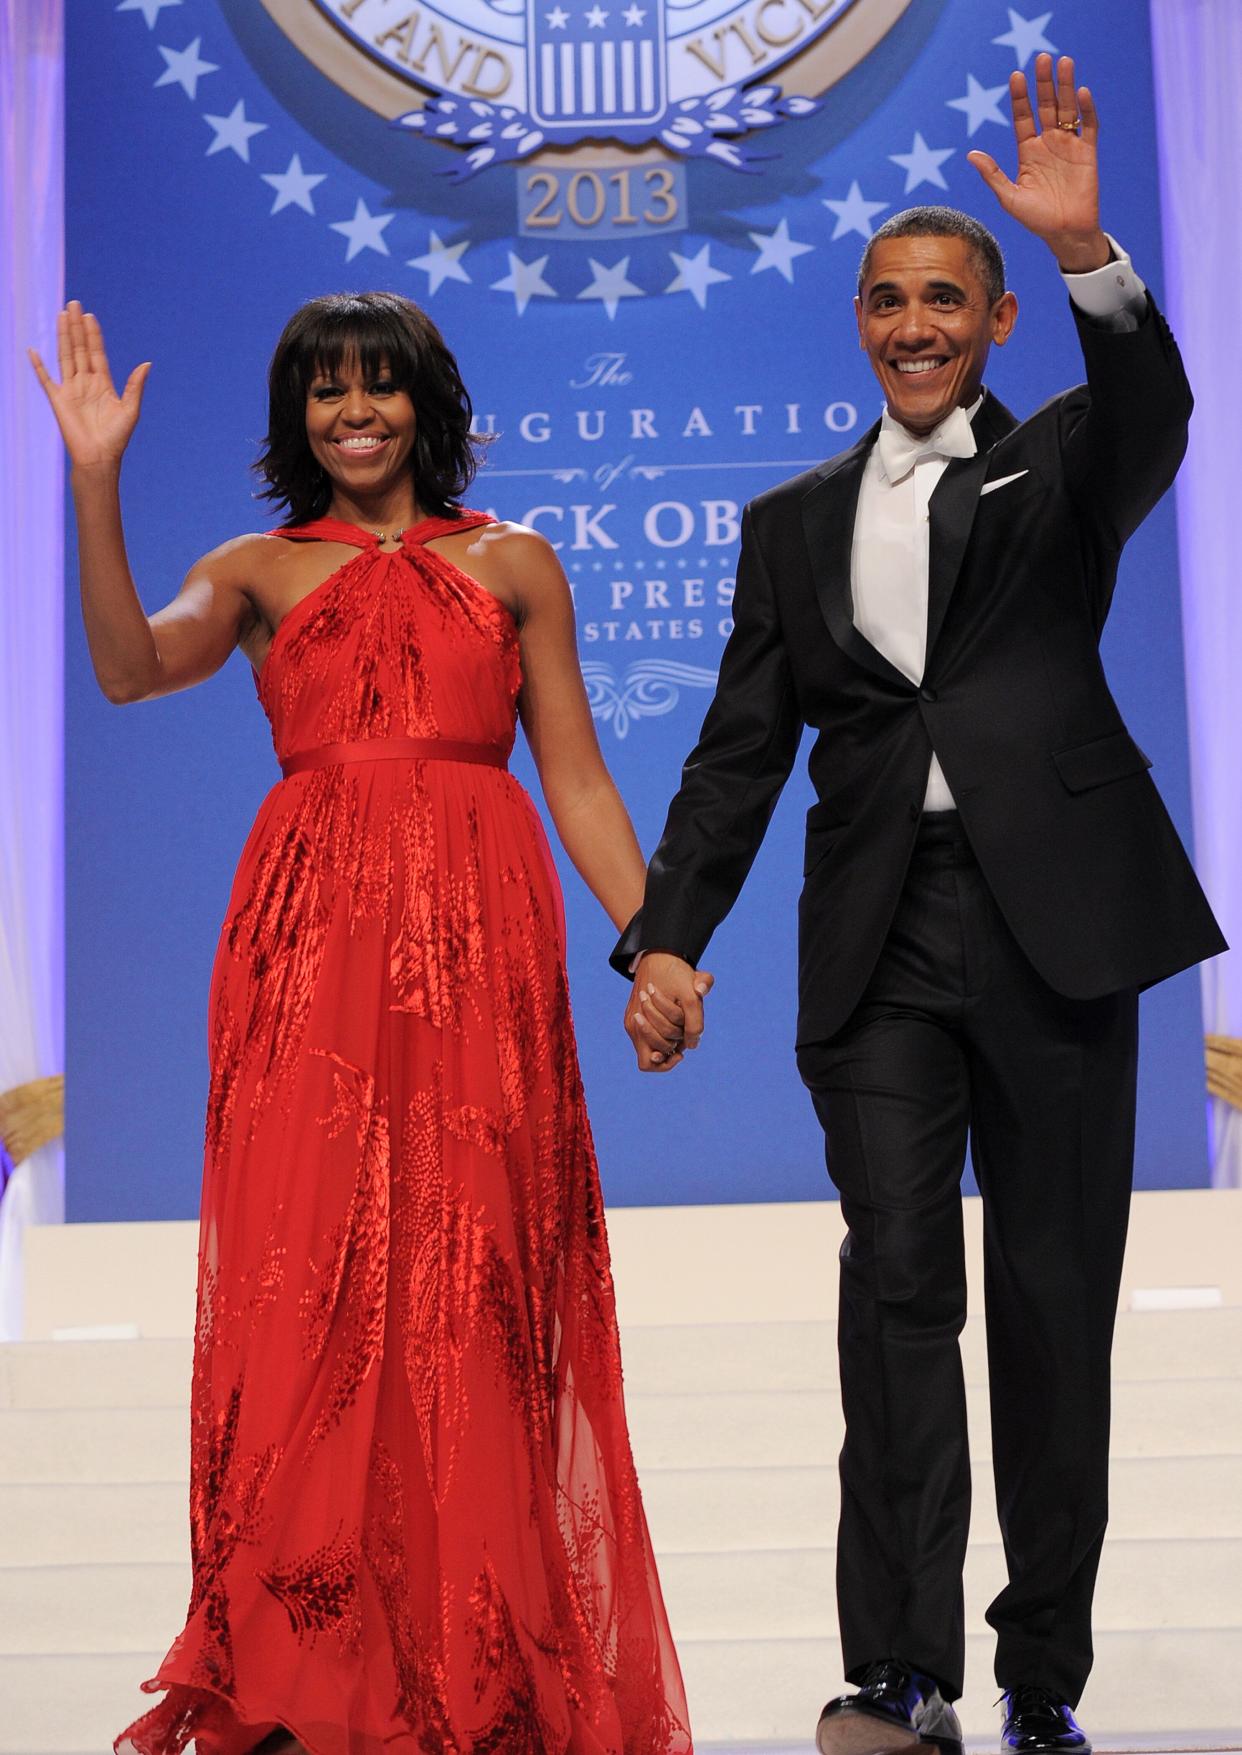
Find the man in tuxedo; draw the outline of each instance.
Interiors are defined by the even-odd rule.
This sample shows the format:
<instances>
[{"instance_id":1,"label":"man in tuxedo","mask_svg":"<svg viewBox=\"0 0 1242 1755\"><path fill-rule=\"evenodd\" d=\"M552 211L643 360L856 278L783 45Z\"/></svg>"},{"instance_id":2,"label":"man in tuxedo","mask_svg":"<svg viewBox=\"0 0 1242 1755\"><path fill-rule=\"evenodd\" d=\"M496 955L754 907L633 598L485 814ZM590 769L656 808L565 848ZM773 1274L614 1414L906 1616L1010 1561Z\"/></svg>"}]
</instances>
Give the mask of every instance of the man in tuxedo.
<instances>
[{"instance_id":1,"label":"man in tuxedo","mask_svg":"<svg viewBox=\"0 0 1242 1755\"><path fill-rule=\"evenodd\" d=\"M991 1607L1007 1752L1089 1751L1073 1713L1092 1661L1090 1606L1107 1513L1109 1361L1132 1178L1138 990L1224 947L1217 925L1103 675L1098 649L1124 543L1174 479L1192 403L1171 332L1118 244L1099 228L1095 106L1067 58L1038 57L1034 109L1023 73L1010 82L1019 171L1014 182L983 152L969 155L1008 213L1050 247L1066 281L1087 379L1020 423L982 386L989 347L1008 342L1018 312L995 240L979 223L945 208L913 209L884 224L865 250L856 305L859 338L885 393L885 415L851 450L753 500L744 518L734 620L715 695L649 871L644 905L612 959L636 978L626 1017L643 1069L670 1070L702 1032L701 952L741 889L807 724L816 729L800 920L798 1062L820 1118L848 1232L841 1254L839 1346L845 1416L837 1585L846 1677L858 1690L825 1706L816 1739L823 1755L884 1755L919 1743L958 1755L970 1474L959 1338L967 1304L959 1185L969 1133L985 1212L985 1278L995 1482L1009 1581Z\"/></svg>"}]
</instances>

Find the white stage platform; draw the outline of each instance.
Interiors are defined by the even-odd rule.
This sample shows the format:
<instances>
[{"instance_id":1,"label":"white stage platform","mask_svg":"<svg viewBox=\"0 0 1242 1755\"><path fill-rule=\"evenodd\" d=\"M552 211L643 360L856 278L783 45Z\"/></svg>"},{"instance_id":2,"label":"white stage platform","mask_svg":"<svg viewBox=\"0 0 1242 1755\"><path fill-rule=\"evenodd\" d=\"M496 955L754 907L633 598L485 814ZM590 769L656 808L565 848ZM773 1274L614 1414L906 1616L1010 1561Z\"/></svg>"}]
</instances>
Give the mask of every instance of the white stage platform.
<instances>
[{"instance_id":1,"label":"white stage platform","mask_svg":"<svg viewBox=\"0 0 1242 1755\"><path fill-rule=\"evenodd\" d=\"M634 1443L701 1755L726 1748L766 1755L809 1749L819 1705L841 1686L832 1587L839 1421L833 1323L840 1210L827 1204L617 1210L610 1218ZM27 1262L27 1340L0 1354L0 1755L100 1755L141 1702L137 1689L180 1626L186 1602L186 1425L196 1240L193 1224L48 1227L31 1234ZM1101 1749L1226 1748L1242 1742L1242 1192L1191 1191L1137 1196L1116 1343L1112 1530L1097 1592L1096 1668L1081 1710ZM973 1310L964 1341L978 1482L967 1582L969 1650L964 1722L971 1741L994 1747L997 1723L984 1607L1004 1574L987 1464L986 1369L980 1315ZM980 1286L979 1204L966 1203L972 1287Z\"/></svg>"}]
</instances>

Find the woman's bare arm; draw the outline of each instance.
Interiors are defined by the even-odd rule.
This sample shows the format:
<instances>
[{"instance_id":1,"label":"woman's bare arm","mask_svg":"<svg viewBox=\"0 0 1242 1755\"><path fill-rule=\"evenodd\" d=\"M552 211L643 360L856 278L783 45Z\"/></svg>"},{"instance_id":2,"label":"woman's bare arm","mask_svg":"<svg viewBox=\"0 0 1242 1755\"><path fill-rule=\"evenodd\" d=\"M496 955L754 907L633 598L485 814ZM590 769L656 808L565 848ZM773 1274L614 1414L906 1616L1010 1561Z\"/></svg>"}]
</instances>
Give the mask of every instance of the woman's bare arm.
<instances>
[{"instance_id":1,"label":"woman's bare arm","mask_svg":"<svg viewBox=\"0 0 1242 1755\"><path fill-rule=\"evenodd\" d=\"M616 926L620 929L641 905L646 866L626 809L602 758L579 667L571 592L550 544L534 532L511 526L502 536L504 564L518 606L524 682L518 707L549 811L566 853Z\"/></svg>"},{"instance_id":2,"label":"woman's bare arm","mask_svg":"<svg viewBox=\"0 0 1242 1755\"><path fill-rule=\"evenodd\" d=\"M647 869L628 813L601 755L579 665L572 598L568 583L550 545L534 532L511 526L503 532L504 572L518 610L524 677L519 709L551 817L566 853L619 930L641 906ZM641 1065L668 1069L679 1061L686 1046L697 1046L698 1037L688 1035L683 1008L650 982L633 996L633 1020ZM711 976L699 971L703 993L712 984Z\"/></svg>"},{"instance_id":3,"label":"woman's bare arm","mask_svg":"<svg viewBox=\"0 0 1242 1755\"><path fill-rule=\"evenodd\" d=\"M243 586L243 557L256 538L241 538L213 552L191 570L174 601L153 616L146 616L128 564L118 488L122 459L137 422L149 363L136 367L119 396L115 390L98 321L74 300L58 317L57 332L60 378L57 384L33 349L30 356L58 423L68 452L77 520L80 581L85 628L97 680L109 701L130 702L186 688L222 666L255 616Z\"/></svg>"}]
</instances>

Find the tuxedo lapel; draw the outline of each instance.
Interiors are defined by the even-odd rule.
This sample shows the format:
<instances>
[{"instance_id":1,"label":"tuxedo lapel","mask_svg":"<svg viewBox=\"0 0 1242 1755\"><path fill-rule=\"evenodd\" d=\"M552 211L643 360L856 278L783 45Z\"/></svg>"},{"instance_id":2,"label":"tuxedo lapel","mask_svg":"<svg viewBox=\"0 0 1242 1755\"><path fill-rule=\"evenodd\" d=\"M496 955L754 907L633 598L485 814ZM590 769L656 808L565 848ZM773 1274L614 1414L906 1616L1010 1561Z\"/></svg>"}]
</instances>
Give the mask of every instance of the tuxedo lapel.
<instances>
[{"instance_id":1,"label":"tuxedo lapel","mask_svg":"<svg viewBox=\"0 0 1242 1755\"><path fill-rule=\"evenodd\" d=\"M818 481L802 500L803 527L816 593L823 617L836 644L852 660L887 681L895 682L908 691L914 686L855 628L851 583L851 556L855 521L864 468L880 427L878 421L854 446L826 465Z\"/></svg>"},{"instance_id":2,"label":"tuxedo lapel","mask_svg":"<svg viewBox=\"0 0 1242 1755\"><path fill-rule=\"evenodd\" d=\"M989 391L972 425L978 449L972 458L952 460L945 469L929 501L928 616L925 671L928 667L960 571L993 446L1018 424L1010 413Z\"/></svg>"}]
</instances>

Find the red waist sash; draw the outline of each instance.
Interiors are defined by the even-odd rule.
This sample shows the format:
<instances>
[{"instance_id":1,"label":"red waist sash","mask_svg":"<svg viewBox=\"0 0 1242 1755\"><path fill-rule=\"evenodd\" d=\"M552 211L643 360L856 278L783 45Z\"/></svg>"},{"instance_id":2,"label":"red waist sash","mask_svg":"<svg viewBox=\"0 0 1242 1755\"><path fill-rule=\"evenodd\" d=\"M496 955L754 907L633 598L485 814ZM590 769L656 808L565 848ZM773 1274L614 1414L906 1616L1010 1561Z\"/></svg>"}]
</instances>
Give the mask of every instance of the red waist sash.
<instances>
[{"instance_id":1,"label":"red waist sash","mask_svg":"<svg viewBox=\"0 0 1242 1755\"><path fill-rule=\"evenodd\" d=\"M499 746L440 738L414 738L401 737L327 744L295 752L282 760L281 766L284 779L305 771L341 764L393 760L437 760L485 765L503 769L507 767L507 755Z\"/></svg>"}]
</instances>

